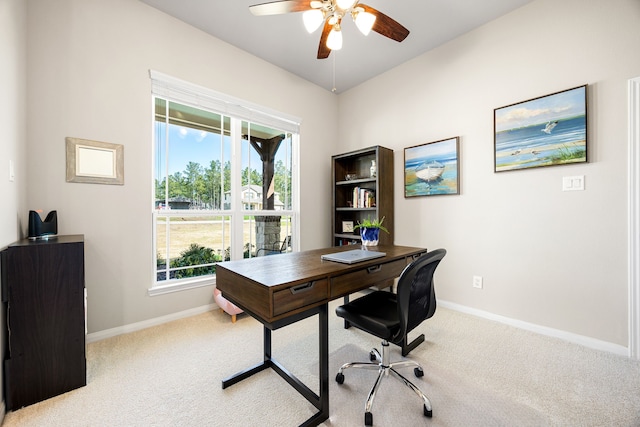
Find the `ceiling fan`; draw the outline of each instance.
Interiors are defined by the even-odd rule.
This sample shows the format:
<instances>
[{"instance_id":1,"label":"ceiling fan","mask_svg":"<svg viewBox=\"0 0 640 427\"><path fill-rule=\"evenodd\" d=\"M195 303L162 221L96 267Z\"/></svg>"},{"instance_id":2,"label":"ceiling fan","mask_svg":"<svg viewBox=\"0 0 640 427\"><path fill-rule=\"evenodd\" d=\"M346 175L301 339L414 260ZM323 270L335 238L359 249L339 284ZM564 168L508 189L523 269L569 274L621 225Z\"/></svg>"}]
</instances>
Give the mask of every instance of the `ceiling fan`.
<instances>
[{"instance_id":1,"label":"ceiling fan","mask_svg":"<svg viewBox=\"0 0 640 427\"><path fill-rule=\"evenodd\" d=\"M303 19L305 27L311 34L324 23L317 54L317 59L324 59L328 57L332 50L339 50L342 46L342 34L341 30L342 20L345 16L350 15L358 28L364 35L368 35L371 30L391 39L400 42L408 36L409 30L390 17L368 5L360 3L359 0L279 0L250 6L250 11L257 16L281 14L296 12L303 12Z\"/></svg>"}]
</instances>

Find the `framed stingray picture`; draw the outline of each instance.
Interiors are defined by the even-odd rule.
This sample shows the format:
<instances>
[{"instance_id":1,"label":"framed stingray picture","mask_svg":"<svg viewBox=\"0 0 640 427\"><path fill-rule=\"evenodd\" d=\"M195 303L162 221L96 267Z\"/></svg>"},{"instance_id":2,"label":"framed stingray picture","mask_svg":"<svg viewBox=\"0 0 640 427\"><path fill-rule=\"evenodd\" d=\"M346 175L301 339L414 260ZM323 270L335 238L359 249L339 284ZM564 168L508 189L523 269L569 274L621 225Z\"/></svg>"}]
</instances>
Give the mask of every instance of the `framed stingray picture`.
<instances>
[{"instance_id":1,"label":"framed stingray picture","mask_svg":"<svg viewBox=\"0 0 640 427\"><path fill-rule=\"evenodd\" d=\"M577 87L499 108L494 109L494 171L498 172L587 162L587 85Z\"/></svg>"}]
</instances>

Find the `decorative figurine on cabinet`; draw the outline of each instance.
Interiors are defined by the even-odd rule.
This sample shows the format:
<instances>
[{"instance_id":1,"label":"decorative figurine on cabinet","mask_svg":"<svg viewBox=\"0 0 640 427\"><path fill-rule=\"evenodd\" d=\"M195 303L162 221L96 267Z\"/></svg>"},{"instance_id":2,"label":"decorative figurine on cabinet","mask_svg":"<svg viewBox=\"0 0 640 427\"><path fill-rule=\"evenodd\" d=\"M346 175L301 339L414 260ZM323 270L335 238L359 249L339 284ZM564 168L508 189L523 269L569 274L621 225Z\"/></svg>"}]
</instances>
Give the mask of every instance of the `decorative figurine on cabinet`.
<instances>
[{"instance_id":1,"label":"decorative figurine on cabinet","mask_svg":"<svg viewBox=\"0 0 640 427\"><path fill-rule=\"evenodd\" d=\"M38 212L31 210L29 212L29 216L28 237L30 240L54 238L57 234L57 210L51 210L43 222Z\"/></svg>"}]
</instances>

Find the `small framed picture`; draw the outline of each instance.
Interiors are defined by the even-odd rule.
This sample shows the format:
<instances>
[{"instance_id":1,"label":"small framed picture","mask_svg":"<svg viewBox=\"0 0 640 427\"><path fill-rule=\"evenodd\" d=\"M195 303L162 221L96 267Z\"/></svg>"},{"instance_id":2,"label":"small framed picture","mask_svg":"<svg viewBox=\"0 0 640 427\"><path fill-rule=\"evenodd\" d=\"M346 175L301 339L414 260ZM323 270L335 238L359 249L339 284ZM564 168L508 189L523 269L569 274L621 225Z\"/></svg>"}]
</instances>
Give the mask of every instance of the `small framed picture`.
<instances>
[{"instance_id":1,"label":"small framed picture","mask_svg":"<svg viewBox=\"0 0 640 427\"><path fill-rule=\"evenodd\" d=\"M459 136L447 139L428 143L416 146L405 148L404 152L405 166L405 198L421 196L460 194L459 185Z\"/></svg>"},{"instance_id":2,"label":"small framed picture","mask_svg":"<svg viewBox=\"0 0 640 427\"><path fill-rule=\"evenodd\" d=\"M354 231L354 225L353 221L342 221L342 232L345 233L353 233Z\"/></svg>"}]
</instances>

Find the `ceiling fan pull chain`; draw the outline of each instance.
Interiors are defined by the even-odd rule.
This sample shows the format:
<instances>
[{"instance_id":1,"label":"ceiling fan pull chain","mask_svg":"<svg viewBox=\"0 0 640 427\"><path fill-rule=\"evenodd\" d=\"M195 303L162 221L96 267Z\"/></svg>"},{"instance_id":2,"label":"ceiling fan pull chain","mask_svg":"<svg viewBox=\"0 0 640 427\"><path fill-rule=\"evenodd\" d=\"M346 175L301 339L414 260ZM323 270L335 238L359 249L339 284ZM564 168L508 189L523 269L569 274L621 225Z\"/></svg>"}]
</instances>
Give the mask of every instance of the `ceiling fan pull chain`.
<instances>
[{"instance_id":1,"label":"ceiling fan pull chain","mask_svg":"<svg viewBox=\"0 0 640 427\"><path fill-rule=\"evenodd\" d=\"M334 94L337 90L335 82L335 72L336 54L334 54L333 57L333 71L332 69L333 81L332 91Z\"/></svg>"}]
</instances>

